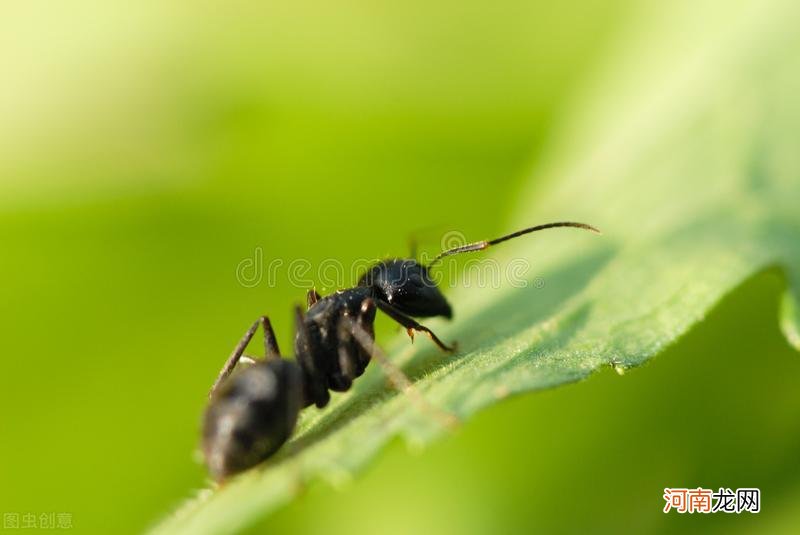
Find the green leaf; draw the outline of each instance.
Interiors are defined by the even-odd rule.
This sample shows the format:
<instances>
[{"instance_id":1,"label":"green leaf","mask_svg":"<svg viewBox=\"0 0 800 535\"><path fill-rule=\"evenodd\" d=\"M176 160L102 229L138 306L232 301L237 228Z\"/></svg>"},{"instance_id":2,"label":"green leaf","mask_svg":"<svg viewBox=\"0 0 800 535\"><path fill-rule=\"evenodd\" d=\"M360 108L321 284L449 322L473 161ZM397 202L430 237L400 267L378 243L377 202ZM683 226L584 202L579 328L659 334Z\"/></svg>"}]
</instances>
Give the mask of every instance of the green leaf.
<instances>
[{"instance_id":1,"label":"green leaf","mask_svg":"<svg viewBox=\"0 0 800 535\"><path fill-rule=\"evenodd\" d=\"M489 255L505 266L514 258L532 261L528 286L493 289L461 288L451 295L457 316L452 324L430 322L444 340L458 340L461 350L454 356L443 355L423 338L412 347L404 337L393 342L386 352L406 370L428 402L465 420L476 411L510 395L576 382L607 365L621 373L655 356L704 317L721 298L753 274L766 269L781 269L792 286L784 297L780 321L788 340L800 350L799 292L800 276L800 160L796 146L796 127L800 120L800 33L796 32L797 2L780 0L737 7L719 2L654 5L640 17L598 77L564 120L535 172L547 182L537 181L521 194L519 207L509 229L555 219L586 220L605 232L599 237L568 230L553 231L504 245ZM274 459L217 489L204 491L155 528L154 533L225 534L247 526L294 497L310 479L324 478L335 484L349 479L396 435L421 445L446 432L439 419L388 387L377 365L349 393L336 397L329 408L306 410L295 437Z\"/></svg>"}]
</instances>

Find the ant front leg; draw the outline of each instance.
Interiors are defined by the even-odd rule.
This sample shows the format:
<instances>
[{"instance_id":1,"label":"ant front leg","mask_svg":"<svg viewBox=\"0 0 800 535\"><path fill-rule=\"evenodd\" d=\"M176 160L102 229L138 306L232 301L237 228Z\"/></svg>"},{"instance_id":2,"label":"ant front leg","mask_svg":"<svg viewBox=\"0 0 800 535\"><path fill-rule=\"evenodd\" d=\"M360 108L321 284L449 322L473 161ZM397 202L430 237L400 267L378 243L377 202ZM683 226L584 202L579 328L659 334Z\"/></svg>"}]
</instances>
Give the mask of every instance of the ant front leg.
<instances>
[{"instance_id":1,"label":"ant front leg","mask_svg":"<svg viewBox=\"0 0 800 535\"><path fill-rule=\"evenodd\" d=\"M408 396L419 408L424 414L432 415L445 429L454 430L460 423L456 415L431 404L416 388L412 382L399 367L392 363L375 342L374 337L365 320L370 314L374 314L376 301L367 298L364 303L357 322L347 316L343 316L340 321L340 331L346 329L364 351L376 360L383 370L393 387L400 392ZM380 307L380 301L377 301L377 306Z\"/></svg>"},{"instance_id":2,"label":"ant front leg","mask_svg":"<svg viewBox=\"0 0 800 535\"><path fill-rule=\"evenodd\" d=\"M264 333L265 356L269 359L281 358L275 335L270 322L266 316L261 316L248 330L236 346L231 354L223 366L209 393L209 398L213 395L219 387L232 372L235 368L237 364L243 357L244 351L260 325L262 326Z\"/></svg>"},{"instance_id":3,"label":"ant front leg","mask_svg":"<svg viewBox=\"0 0 800 535\"><path fill-rule=\"evenodd\" d=\"M384 301L376 300L377 307L395 321L407 329L407 331L413 342L415 331L424 332L441 349L448 352L452 352L456 349L455 345L449 346L445 344L428 328L422 325L412 318L401 312L390 304Z\"/></svg>"},{"instance_id":4,"label":"ant front leg","mask_svg":"<svg viewBox=\"0 0 800 535\"><path fill-rule=\"evenodd\" d=\"M359 328L374 343L373 325L376 312L376 306L373 298L367 298L363 302L358 313L355 322L346 314L339 319L337 334L338 344L339 367L341 374L342 389L347 390L355 379L363 373L369 363L372 352L372 343L366 345L361 341L356 340L352 332L353 328Z\"/></svg>"}]
</instances>

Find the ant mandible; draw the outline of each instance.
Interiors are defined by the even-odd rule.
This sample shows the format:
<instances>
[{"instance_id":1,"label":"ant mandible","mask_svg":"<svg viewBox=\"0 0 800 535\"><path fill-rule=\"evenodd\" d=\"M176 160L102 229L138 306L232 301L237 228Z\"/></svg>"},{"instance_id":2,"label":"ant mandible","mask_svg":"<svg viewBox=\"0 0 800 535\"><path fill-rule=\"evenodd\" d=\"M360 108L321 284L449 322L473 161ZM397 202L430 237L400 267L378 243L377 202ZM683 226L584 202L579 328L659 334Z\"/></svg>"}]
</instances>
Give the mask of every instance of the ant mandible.
<instances>
[{"instance_id":1,"label":"ant mandible","mask_svg":"<svg viewBox=\"0 0 800 535\"><path fill-rule=\"evenodd\" d=\"M211 475L219 482L272 456L291 436L301 409L313 404L320 408L329 404L330 391L345 392L364 371L375 352L373 326L377 308L405 328L412 339L415 332L422 332L444 351L455 349L443 343L431 330L417 322L414 317L452 317L452 308L430 276L430 268L446 256L480 250L529 233L557 227L573 227L600 233L597 229L587 224L571 222L555 222L527 228L495 239L467 244L442 251L426 266L413 259L389 259L376 263L361 278L356 286L322 297L312 289L307 294L307 312L295 307L296 338L294 342L295 362L282 359L269 319L263 315L250 327L225 363L209 394L210 400L204 416L202 448ZM228 379L260 325L264 333L265 358Z\"/></svg>"}]
</instances>

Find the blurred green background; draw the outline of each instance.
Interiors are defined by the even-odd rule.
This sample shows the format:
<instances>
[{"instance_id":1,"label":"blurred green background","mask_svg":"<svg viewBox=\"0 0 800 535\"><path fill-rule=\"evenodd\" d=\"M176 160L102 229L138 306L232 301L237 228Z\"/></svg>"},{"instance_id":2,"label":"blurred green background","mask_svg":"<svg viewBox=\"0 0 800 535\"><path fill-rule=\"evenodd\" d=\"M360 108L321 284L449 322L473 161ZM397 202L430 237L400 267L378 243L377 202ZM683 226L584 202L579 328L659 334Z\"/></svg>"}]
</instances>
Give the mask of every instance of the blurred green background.
<instances>
[{"instance_id":1,"label":"blurred green background","mask_svg":"<svg viewBox=\"0 0 800 535\"><path fill-rule=\"evenodd\" d=\"M205 472L194 456L206 390L234 343L257 315L269 312L283 348L290 347L290 309L305 293L280 275L275 286L242 287L236 280L236 266L261 246L266 260L350 261L406 253L409 234L420 232L425 249L438 250L438 230L458 229L473 238L487 237L506 229L515 194L530 183L540 152L575 98L582 96L650 3L625 0L554 3L505 0L488 3L269 2L264 4L196 2L5 2L0 9L0 276L1 383L0 512L70 512L76 533L139 533L205 485ZM486 533L537 527L549 531L598 530L797 531L800 490L797 378L800 362L779 335L774 316L781 276L771 273L757 277L719 307L704 324L650 365L620 378L610 373L559 390L517 398L482 413L458 433L416 456L397 443L361 477L342 490L314 483L307 494L254 531ZM663 486L761 486L765 512L759 517L662 515ZM396 330L381 321L379 334L385 341Z\"/></svg>"}]
</instances>

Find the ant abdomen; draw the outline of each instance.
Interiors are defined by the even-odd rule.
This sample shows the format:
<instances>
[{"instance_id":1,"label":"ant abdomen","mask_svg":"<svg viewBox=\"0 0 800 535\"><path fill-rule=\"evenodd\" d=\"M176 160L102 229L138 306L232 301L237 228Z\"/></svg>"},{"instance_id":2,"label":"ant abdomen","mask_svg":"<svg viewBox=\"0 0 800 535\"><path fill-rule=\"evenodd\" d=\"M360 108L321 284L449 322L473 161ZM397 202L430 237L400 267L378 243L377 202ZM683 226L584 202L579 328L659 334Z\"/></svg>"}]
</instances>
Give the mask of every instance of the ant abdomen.
<instances>
[{"instance_id":1,"label":"ant abdomen","mask_svg":"<svg viewBox=\"0 0 800 535\"><path fill-rule=\"evenodd\" d=\"M279 359L258 362L229 378L215 393L205 413L203 431L203 450L210 472L217 481L254 466L277 451L288 439L294 430L299 412L303 406L303 378L299 367L295 362Z\"/></svg>"}]
</instances>

